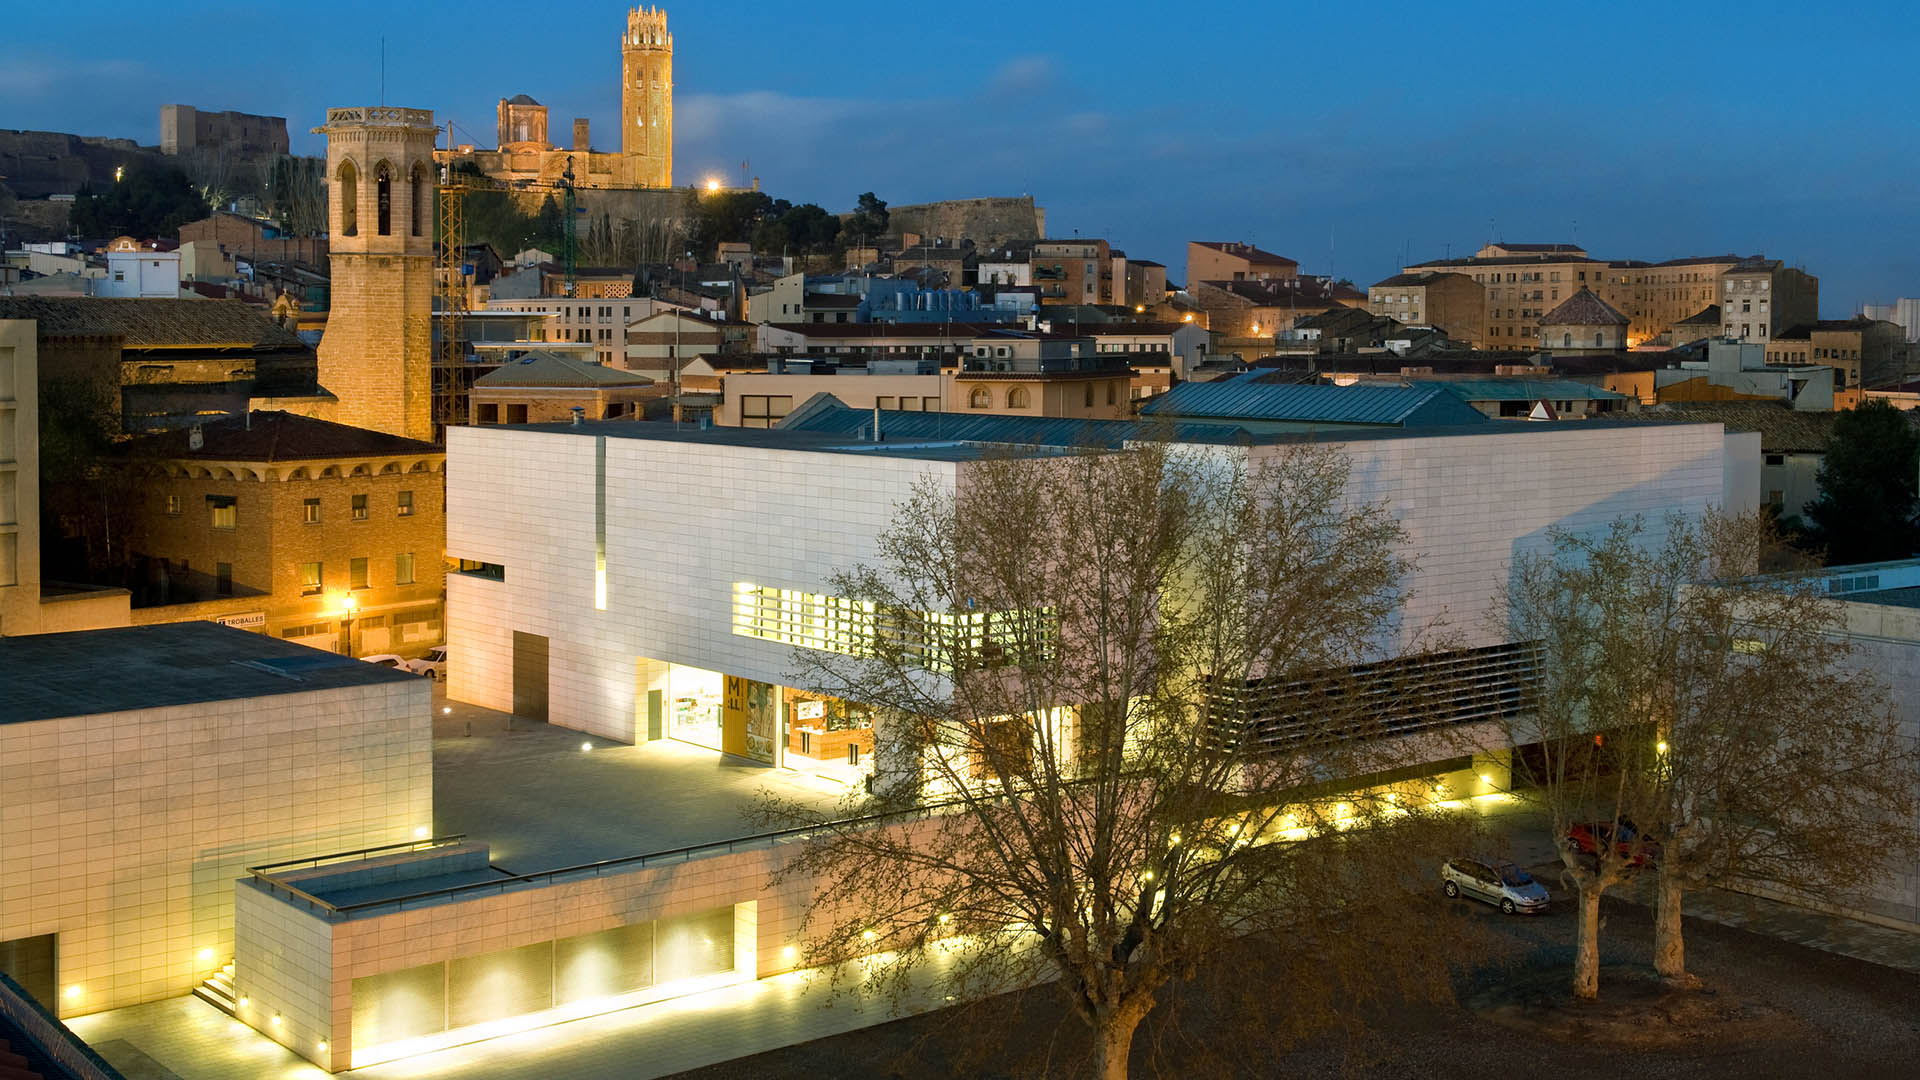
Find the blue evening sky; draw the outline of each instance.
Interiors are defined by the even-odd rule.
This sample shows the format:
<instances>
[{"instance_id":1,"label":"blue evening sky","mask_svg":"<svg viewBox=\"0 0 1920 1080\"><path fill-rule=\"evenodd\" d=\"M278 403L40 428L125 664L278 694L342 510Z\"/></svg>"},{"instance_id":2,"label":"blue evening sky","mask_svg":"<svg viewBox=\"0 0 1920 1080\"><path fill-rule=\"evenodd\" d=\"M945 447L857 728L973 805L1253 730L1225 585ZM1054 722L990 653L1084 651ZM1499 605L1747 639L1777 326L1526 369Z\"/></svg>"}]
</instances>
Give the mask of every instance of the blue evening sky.
<instances>
[{"instance_id":1,"label":"blue evening sky","mask_svg":"<svg viewBox=\"0 0 1920 1080\"><path fill-rule=\"evenodd\" d=\"M1732 251L1780 257L1821 277L1824 315L1920 292L1920 126L1913 123L1920 30L1905 5L1893 3L1396 3L1359 4L676 4L676 181L740 176L743 159L771 194L845 210L866 189L894 202L1030 193L1045 207L1052 235L1103 235L1134 256L1161 260L1182 280L1186 239L1246 240L1364 284L1396 271L1403 260L1466 254L1493 236L1513 241L1577 241L1599 257L1654 259ZM0 47L0 126L158 140L158 106L169 101L289 117L296 151L319 152L323 108L380 99L380 34L386 34L386 103L431 108L490 146L497 98L525 92L550 107L551 135L564 142L573 116L588 116L603 148L618 137L618 44L627 4L334 0L325 4L99 2L75 6L15 0Z\"/></svg>"}]
</instances>

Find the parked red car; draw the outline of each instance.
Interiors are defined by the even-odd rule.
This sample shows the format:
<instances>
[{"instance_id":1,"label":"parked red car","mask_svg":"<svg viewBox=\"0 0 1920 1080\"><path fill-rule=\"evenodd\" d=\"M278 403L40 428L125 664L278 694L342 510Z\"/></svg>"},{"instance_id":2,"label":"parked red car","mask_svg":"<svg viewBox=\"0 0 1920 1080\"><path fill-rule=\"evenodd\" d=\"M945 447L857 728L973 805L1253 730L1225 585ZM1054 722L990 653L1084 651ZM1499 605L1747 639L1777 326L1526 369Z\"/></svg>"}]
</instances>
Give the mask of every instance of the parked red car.
<instances>
[{"instance_id":1,"label":"parked red car","mask_svg":"<svg viewBox=\"0 0 1920 1080\"><path fill-rule=\"evenodd\" d=\"M1658 842L1640 832L1631 821L1622 820L1617 822L1608 821L1577 823L1570 827L1566 838L1567 843L1582 854L1597 857L1604 845L1611 843L1614 851L1632 867L1640 868L1657 864L1660 852Z\"/></svg>"}]
</instances>

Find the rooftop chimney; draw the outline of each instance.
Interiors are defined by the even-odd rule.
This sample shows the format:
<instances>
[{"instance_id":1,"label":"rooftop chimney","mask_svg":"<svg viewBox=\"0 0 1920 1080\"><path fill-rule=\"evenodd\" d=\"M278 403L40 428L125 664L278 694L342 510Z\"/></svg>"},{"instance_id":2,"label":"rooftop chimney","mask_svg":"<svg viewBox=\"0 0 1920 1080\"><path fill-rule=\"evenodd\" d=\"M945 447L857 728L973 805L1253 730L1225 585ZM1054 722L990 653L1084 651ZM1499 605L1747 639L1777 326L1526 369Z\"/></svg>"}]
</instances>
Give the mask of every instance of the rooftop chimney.
<instances>
[{"instance_id":1,"label":"rooftop chimney","mask_svg":"<svg viewBox=\"0 0 1920 1080\"><path fill-rule=\"evenodd\" d=\"M585 413L584 407L580 406L573 406L571 409L571 425L575 427L583 426Z\"/></svg>"}]
</instances>

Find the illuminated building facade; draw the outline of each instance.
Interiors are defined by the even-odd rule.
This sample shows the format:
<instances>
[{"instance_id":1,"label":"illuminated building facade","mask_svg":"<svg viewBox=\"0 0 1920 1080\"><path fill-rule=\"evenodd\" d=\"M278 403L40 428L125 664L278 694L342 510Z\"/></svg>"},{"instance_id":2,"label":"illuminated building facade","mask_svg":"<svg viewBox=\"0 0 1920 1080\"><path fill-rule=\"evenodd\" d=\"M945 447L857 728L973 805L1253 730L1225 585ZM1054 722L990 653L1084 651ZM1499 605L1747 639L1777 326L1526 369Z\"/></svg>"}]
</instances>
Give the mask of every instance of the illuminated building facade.
<instances>
[{"instance_id":1,"label":"illuminated building facade","mask_svg":"<svg viewBox=\"0 0 1920 1080\"><path fill-rule=\"evenodd\" d=\"M667 13L662 8L631 8L621 38L621 128L618 151L594 151L586 119L574 119L569 146L551 145L547 108L523 93L499 102L497 144L494 150L463 145L435 152L441 163L468 163L493 180L515 184L557 185L570 170L575 187L595 189L671 188L673 184L673 39L667 28Z\"/></svg>"}]
</instances>

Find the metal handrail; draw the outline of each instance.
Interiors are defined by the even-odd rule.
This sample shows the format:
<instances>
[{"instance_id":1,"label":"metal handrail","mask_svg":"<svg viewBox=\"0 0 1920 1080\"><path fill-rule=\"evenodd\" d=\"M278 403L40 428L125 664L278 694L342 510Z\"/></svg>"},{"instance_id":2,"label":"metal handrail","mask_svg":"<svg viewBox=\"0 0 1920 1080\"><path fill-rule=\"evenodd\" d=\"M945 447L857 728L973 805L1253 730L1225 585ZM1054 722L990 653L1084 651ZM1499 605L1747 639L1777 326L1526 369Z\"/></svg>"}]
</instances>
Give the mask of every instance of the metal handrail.
<instances>
[{"instance_id":1,"label":"metal handrail","mask_svg":"<svg viewBox=\"0 0 1920 1080\"><path fill-rule=\"evenodd\" d=\"M641 868L653 862L677 856L683 862L699 853L722 850L730 853L741 845L770 845L783 838L800 837L826 827L843 827L925 815L957 804L958 800L909 809L872 814L628 856L496 879L450 886L394 897L337 906L261 871L312 860L302 860L248 869L255 879L270 889L278 889L332 916L343 916L388 906L403 908L407 903L484 890L506 891L510 887L572 875L597 877L610 868L623 867ZM338 856L343 858L357 853L349 851ZM320 856L320 861L335 856Z\"/></svg>"},{"instance_id":2,"label":"metal handrail","mask_svg":"<svg viewBox=\"0 0 1920 1080\"><path fill-rule=\"evenodd\" d=\"M261 876L263 871L281 869L294 866L313 865L332 860L344 860L357 856L363 859L375 853L390 852L402 849L417 850L422 847L444 846L464 841L465 833L457 833L329 854L260 865L246 868L250 874Z\"/></svg>"}]
</instances>

